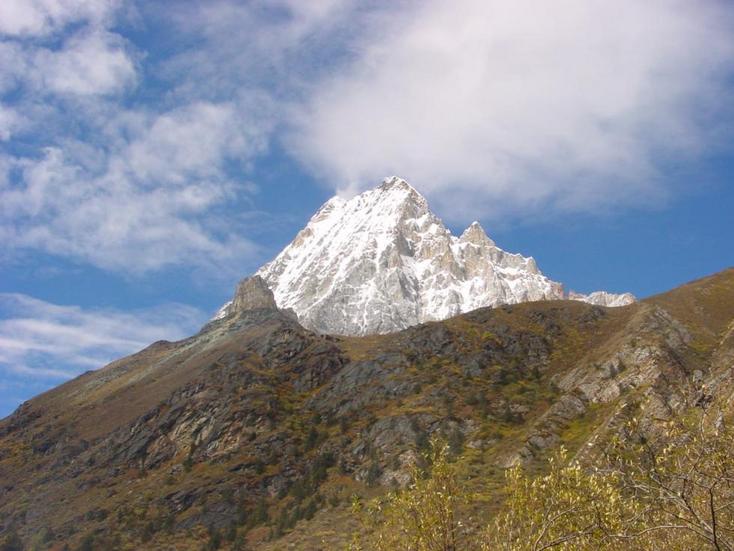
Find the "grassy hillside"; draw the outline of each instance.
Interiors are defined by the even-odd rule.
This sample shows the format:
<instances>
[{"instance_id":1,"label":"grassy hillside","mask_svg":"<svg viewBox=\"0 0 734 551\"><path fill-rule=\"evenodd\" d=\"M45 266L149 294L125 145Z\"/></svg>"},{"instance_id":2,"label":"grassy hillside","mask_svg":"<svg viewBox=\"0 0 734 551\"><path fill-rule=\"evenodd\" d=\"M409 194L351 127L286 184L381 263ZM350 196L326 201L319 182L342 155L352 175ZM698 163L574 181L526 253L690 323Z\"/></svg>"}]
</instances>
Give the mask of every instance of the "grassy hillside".
<instances>
[{"instance_id":1,"label":"grassy hillside","mask_svg":"<svg viewBox=\"0 0 734 551\"><path fill-rule=\"evenodd\" d=\"M540 302L478 310L443 322L430 323L390 335L342 339L310 333L278 310L256 309L212 324L185 341L156 343L139 353L82 376L32 400L0 424L0 538L15 534L29 547L40 549L84 548L149 549L339 549L358 526L350 505L355 495L367 499L408 483L411 469L434 435L440 435L451 445L460 478L478 495L465 512L468 523L478 529L503 500L504 470L520 463L532 473L546 469L548 456L564 444L573 456L590 465L633 413L644 423L683 415L704 392L728 397L730 360L734 351L734 270L728 270L633 305L614 310L571 301Z\"/></svg>"}]
</instances>

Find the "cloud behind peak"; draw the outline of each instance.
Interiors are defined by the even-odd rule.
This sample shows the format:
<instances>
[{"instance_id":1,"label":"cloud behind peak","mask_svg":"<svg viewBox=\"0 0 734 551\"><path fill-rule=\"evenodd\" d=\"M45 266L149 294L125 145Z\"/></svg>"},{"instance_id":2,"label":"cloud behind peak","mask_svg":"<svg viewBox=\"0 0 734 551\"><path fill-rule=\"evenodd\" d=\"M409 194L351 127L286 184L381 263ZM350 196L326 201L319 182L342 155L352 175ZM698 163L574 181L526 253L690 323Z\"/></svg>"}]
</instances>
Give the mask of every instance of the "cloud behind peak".
<instances>
[{"instance_id":1,"label":"cloud behind peak","mask_svg":"<svg viewBox=\"0 0 734 551\"><path fill-rule=\"evenodd\" d=\"M456 2L436 0L403 12L370 34L349 65L319 83L299 111L289 141L296 155L310 168L335 185L370 186L384 174L403 174L440 202L445 195L471 197L470 202L452 201L466 217L477 212L498 216L541 209L585 210L660 200L669 190L660 177L659 166L672 156L694 156L713 143L716 117L728 106L725 84L734 64L733 12L720 2L604 1L564 0L552 3L463 0Z\"/></svg>"}]
</instances>

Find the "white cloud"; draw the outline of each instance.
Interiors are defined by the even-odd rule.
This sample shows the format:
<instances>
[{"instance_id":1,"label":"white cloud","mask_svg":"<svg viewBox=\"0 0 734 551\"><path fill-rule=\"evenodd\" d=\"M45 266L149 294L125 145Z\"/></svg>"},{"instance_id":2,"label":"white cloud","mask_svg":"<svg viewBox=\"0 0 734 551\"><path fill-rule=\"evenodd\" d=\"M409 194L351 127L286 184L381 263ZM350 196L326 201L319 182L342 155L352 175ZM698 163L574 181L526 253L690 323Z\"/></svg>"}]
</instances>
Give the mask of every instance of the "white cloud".
<instances>
[{"instance_id":1,"label":"white cloud","mask_svg":"<svg viewBox=\"0 0 734 551\"><path fill-rule=\"evenodd\" d=\"M29 71L28 65L29 61L26 53L20 45L11 41L0 41L0 95L17 87L21 81L25 78Z\"/></svg>"},{"instance_id":2,"label":"white cloud","mask_svg":"<svg viewBox=\"0 0 734 551\"><path fill-rule=\"evenodd\" d=\"M354 0L325 0L306 2L295 0L275 0L247 2L215 0L208 2L183 2L175 12L162 9L167 24L174 23L170 33L185 45L157 66L158 73L177 83L171 92L174 97L191 96L212 100L230 99L244 88L263 92L274 98L292 98L302 85L327 69L344 51L352 40L360 34L363 19L369 11ZM153 8L149 17L161 16Z\"/></svg>"},{"instance_id":3,"label":"white cloud","mask_svg":"<svg viewBox=\"0 0 734 551\"><path fill-rule=\"evenodd\" d=\"M176 340L194 333L207 318L201 311L186 305L170 304L144 310L123 312L111 309L84 309L77 306L61 306L21 294L0 293L0 370L6 377L13 375L68 378L87 370L99 368L117 358L140 350L157 339Z\"/></svg>"},{"instance_id":4,"label":"white cloud","mask_svg":"<svg viewBox=\"0 0 734 551\"><path fill-rule=\"evenodd\" d=\"M252 187L244 182L242 188L228 177L224 167L229 160L245 161L260 151L265 143L259 125L248 125L242 112L232 106L199 102L158 115L122 113L123 121L111 121L104 151L73 143L64 149L49 146L39 160L15 159L14 166L23 175L15 185L0 186L0 233L12 247L43 249L50 253L83 260L104 268L129 273L140 273L176 264L202 267L216 273L241 262L257 253L257 246L239 233L238 215L229 213L229 224L223 224L216 214Z\"/></svg>"},{"instance_id":5,"label":"white cloud","mask_svg":"<svg viewBox=\"0 0 734 551\"><path fill-rule=\"evenodd\" d=\"M734 11L725 3L710 1L560 0L555 2L480 0L423 2L367 30L350 66L315 84L311 99L296 110L299 116L288 143L305 163L334 186L370 187L385 174L400 173L443 204L444 210L458 219L480 214L536 213L541 210L583 210L627 203L639 204L662 197L668 190L660 178L659 165L672 156L695 155L712 144L712 129L733 98L723 87L734 63Z\"/></svg>"},{"instance_id":6,"label":"white cloud","mask_svg":"<svg viewBox=\"0 0 734 551\"><path fill-rule=\"evenodd\" d=\"M198 178L216 178L221 170L222 160L227 157L236 157L264 147L265 140L255 125L248 125L240 111L244 106L230 103L216 104L208 102L195 102L159 116L142 136L128 146L125 156L128 167L140 180L165 181L182 184L190 182L192 175Z\"/></svg>"},{"instance_id":7,"label":"white cloud","mask_svg":"<svg viewBox=\"0 0 734 551\"><path fill-rule=\"evenodd\" d=\"M23 125L24 119L18 112L0 103L0 142L9 140L14 133Z\"/></svg>"},{"instance_id":8,"label":"white cloud","mask_svg":"<svg viewBox=\"0 0 734 551\"><path fill-rule=\"evenodd\" d=\"M46 35L72 23L83 21L99 24L108 19L118 8L121 2L116 0L3 0L0 4L0 34L22 37Z\"/></svg>"},{"instance_id":9,"label":"white cloud","mask_svg":"<svg viewBox=\"0 0 734 551\"><path fill-rule=\"evenodd\" d=\"M36 249L120 272L137 274L173 265L202 267L221 276L247 264L259 248L241 233L250 213L237 211L254 189L244 173L253 157L265 149L273 125L270 95L256 89L229 89L226 100L205 100L199 92L212 88L213 81L203 78L189 94L175 91L196 65L185 66L167 80L173 90L171 98L156 97L130 108L124 103L142 75L138 73L145 56L112 29L123 2L41 2L4 5L12 13L5 30L19 39L0 41L0 93L15 92L15 103L0 112L0 139L9 139L20 129L40 142L35 154L0 153L3 179L0 183L0 237L6 250ZM41 36L42 40L25 40L30 35Z\"/></svg>"},{"instance_id":10,"label":"white cloud","mask_svg":"<svg viewBox=\"0 0 734 551\"><path fill-rule=\"evenodd\" d=\"M37 151L0 155L0 205L0 237L6 248L37 249L125 273L139 273L174 265L240 269L254 260L258 247L244 235L242 221L249 216L250 166L286 128L285 147L328 186L353 190L375 184L384 174L399 173L428 194L441 214L456 219L589 209L656 200L669 191L658 168L668 157L692 155L712 146L713 119L728 120L719 108L727 97L719 88L733 60L732 10L716 2L562 0L552 4L482 0L359 3L352 0L251 2L180 2L173 11L167 2L140 3L139 33L165 31L150 56L116 33L115 19L125 6L124 2L40 0L2 4L9 14L0 46L0 94L22 98L0 113L0 140L22 134L38 141Z\"/></svg>"},{"instance_id":11,"label":"white cloud","mask_svg":"<svg viewBox=\"0 0 734 551\"><path fill-rule=\"evenodd\" d=\"M13 89L21 89L26 100L38 97L80 95L112 94L121 92L136 82L137 70L133 53L127 41L119 34L109 30L122 3L115 1L93 0L6 0L0 4L0 94Z\"/></svg>"},{"instance_id":12,"label":"white cloud","mask_svg":"<svg viewBox=\"0 0 734 551\"><path fill-rule=\"evenodd\" d=\"M19 126L13 115L22 111L25 135L41 138L36 154L2 154L4 182L0 187L0 237L6 250L39 250L119 272L138 274L174 265L202 267L219 275L238 272L259 254L259 248L243 234L257 214L247 210L249 197L256 190L247 174L251 161L265 150L278 121L278 95L290 96L308 65L299 61L318 57L320 44L335 42L318 32L348 18L353 0L335 0L306 4L289 0L243 5L237 2L181 3L175 11L165 4L140 5L152 19L138 21L142 28L154 19L172 33L172 55L145 67L146 56L115 31L115 18L127 6L121 2L43 0L2 5L7 18L0 30L8 36L0 44L0 93L21 91L20 99L0 119L0 138L11 138ZM158 79L165 92L128 105L126 101L136 89L144 77Z\"/></svg>"},{"instance_id":13,"label":"white cloud","mask_svg":"<svg viewBox=\"0 0 734 551\"><path fill-rule=\"evenodd\" d=\"M136 68L130 55L126 52L123 41L119 35L100 30L94 30L80 33L73 36L58 51L40 48L31 55L34 68L34 76L43 91L61 94L75 94L82 95L119 93L136 81Z\"/></svg>"}]
</instances>

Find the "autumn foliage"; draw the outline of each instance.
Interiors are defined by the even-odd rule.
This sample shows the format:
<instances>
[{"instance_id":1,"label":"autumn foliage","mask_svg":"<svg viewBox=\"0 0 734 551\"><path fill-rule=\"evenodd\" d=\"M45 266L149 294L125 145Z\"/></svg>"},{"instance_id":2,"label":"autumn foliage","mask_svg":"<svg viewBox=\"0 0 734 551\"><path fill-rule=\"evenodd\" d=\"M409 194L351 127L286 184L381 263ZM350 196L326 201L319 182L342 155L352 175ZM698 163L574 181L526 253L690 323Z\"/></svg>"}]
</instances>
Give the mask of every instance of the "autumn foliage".
<instances>
[{"instance_id":1,"label":"autumn foliage","mask_svg":"<svg viewBox=\"0 0 734 551\"><path fill-rule=\"evenodd\" d=\"M363 528L351 544L351 551L540 551L547 550L580 551L617 550L634 551L711 549L722 551L734 551L734 431L720 409L699 409L687 418L665 422L656 428L654 435L636 419L632 419L607 445L592 465L583 465L562 448L551 458L542 474L532 475L519 465L506 470L503 507L478 529L468 529L461 517L462 504L472 503L472 496L461 483L456 464L451 459L447 445L434 441L426 461L428 468L414 468L412 485L358 507Z\"/></svg>"}]
</instances>

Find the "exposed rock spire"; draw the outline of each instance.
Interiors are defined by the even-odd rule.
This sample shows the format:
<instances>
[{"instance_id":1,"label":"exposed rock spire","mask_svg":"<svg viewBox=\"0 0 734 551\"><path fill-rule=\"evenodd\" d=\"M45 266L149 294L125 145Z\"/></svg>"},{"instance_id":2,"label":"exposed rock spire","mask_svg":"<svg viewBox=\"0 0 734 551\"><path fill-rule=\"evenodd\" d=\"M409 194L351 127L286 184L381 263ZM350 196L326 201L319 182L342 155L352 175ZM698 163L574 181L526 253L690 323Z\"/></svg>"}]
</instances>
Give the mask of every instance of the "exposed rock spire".
<instances>
[{"instance_id":1,"label":"exposed rock spire","mask_svg":"<svg viewBox=\"0 0 734 551\"><path fill-rule=\"evenodd\" d=\"M231 305L231 312L239 312L258 309L278 309L272 292L264 280L260 276L256 275L251 277L243 279L238 285Z\"/></svg>"}]
</instances>

